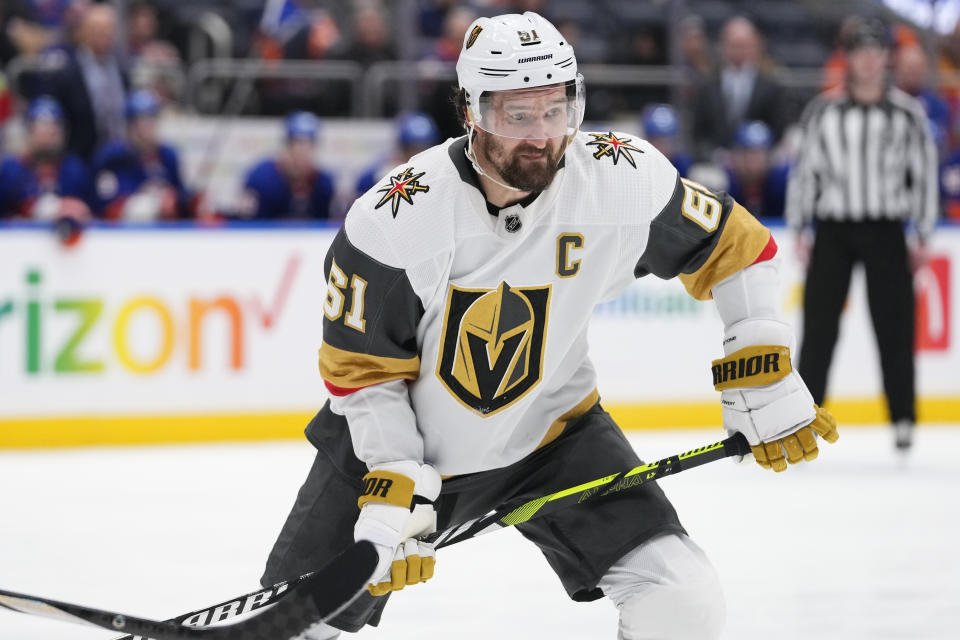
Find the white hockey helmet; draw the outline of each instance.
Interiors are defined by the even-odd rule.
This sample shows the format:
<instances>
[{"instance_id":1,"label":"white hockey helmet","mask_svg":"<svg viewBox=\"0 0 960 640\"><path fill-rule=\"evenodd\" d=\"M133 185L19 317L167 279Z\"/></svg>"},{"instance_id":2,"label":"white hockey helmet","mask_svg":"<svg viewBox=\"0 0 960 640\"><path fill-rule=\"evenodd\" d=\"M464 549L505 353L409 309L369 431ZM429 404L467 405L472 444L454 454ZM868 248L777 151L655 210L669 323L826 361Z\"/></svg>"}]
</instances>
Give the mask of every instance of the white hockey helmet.
<instances>
[{"instance_id":1,"label":"white hockey helmet","mask_svg":"<svg viewBox=\"0 0 960 640\"><path fill-rule=\"evenodd\" d=\"M537 139L574 135L582 122L584 113L584 94L583 77L578 72L573 48L551 23L534 12L476 19L467 31L456 67L459 85L466 92L467 122L493 134L511 138ZM493 101L496 91L527 90L517 94L528 98L537 109L535 113L519 110L507 113L503 112L503 101ZM556 88L559 86L566 90L558 101Z\"/></svg>"}]
</instances>

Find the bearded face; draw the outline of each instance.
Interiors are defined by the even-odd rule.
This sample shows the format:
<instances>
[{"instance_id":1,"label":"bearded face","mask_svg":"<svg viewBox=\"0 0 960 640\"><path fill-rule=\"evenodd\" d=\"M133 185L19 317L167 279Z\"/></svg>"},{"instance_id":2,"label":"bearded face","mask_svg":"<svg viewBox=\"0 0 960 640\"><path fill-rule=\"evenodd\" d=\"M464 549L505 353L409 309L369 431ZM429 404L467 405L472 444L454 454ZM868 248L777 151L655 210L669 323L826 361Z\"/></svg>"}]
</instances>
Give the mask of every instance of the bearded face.
<instances>
[{"instance_id":1,"label":"bearded face","mask_svg":"<svg viewBox=\"0 0 960 640\"><path fill-rule=\"evenodd\" d=\"M477 137L476 143L482 157L503 179L505 183L521 191L536 192L545 190L552 182L558 170L558 166L565 144L565 137L540 140L515 140L480 131Z\"/></svg>"},{"instance_id":2,"label":"bearded face","mask_svg":"<svg viewBox=\"0 0 960 640\"><path fill-rule=\"evenodd\" d=\"M482 95L479 100L479 117L474 144L478 156L488 168L493 169L506 184L522 191L542 191L550 185L558 170L558 165L569 137L579 124L579 113L574 92L568 90L568 82L543 87L495 92Z\"/></svg>"}]
</instances>

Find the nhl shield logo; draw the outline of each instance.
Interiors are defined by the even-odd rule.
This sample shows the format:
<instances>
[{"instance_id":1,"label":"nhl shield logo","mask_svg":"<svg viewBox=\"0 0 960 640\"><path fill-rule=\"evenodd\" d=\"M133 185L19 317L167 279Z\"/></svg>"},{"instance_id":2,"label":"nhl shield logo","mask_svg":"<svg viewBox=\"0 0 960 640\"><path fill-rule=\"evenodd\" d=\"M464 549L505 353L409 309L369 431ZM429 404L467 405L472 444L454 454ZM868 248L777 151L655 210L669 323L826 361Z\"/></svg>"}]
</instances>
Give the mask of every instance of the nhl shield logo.
<instances>
[{"instance_id":1,"label":"nhl shield logo","mask_svg":"<svg viewBox=\"0 0 960 640\"><path fill-rule=\"evenodd\" d=\"M450 285L437 370L437 376L448 390L464 405L484 417L491 415L510 406L526 395L541 379L551 286L513 288L504 281L495 289L465 289Z\"/></svg>"}]
</instances>

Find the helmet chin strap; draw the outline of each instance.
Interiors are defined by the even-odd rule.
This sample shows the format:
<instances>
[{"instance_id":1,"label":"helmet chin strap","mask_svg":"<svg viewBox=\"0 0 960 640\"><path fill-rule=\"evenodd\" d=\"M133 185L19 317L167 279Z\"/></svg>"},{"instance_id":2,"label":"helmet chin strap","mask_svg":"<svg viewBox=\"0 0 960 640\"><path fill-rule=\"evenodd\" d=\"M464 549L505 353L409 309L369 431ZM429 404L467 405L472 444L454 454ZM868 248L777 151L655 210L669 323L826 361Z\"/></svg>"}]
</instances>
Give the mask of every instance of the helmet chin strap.
<instances>
[{"instance_id":1,"label":"helmet chin strap","mask_svg":"<svg viewBox=\"0 0 960 640\"><path fill-rule=\"evenodd\" d=\"M517 192L525 193L524 191L513 186L505 184L485 171L480 165L473 150L472 144L475 131L475 124L471 121L469 125L468 139L465 154L466 158L470 161L473 168L478 174L484 176L498 185L509 190Z\"/></svg>"}]
</instances>

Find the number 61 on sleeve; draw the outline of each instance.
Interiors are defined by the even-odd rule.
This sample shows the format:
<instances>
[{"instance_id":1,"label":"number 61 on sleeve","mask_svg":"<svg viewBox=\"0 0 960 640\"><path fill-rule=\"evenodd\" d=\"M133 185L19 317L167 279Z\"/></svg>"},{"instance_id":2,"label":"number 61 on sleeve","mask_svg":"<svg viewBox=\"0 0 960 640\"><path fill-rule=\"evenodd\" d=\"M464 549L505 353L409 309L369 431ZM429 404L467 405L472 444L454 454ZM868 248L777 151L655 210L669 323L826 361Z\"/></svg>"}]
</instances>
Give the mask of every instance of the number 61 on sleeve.
<instances>
[{"instance_id":1,"label":"number 61 on sleeve","mask_svg":"<svg viewBox=\"0 0 960 640\"><path fill-rule=\"evenodd\" d=\"M709 233L713 232L717 227L721 217L722 207L720 201L710 193L706 187L696 182L681 178L685 191L681 211L683 216L693 221Z\"/></svg>"},{"instance_id":2,"label":"number 61 on sleeve","mask_svg":"<svg viewBox=\"0 0 960 640\"><path fill-rule=\"evenodd\" d=\"M348 277L335 261L332 261L327 286L327 292L323 307L325 316L329 321L336 321L343 315L348 285L351 292L351 301L349 310L344 317L344 324L349 327L361 333L365 331L364 306L364 297L367 285L367 281L356 275Z\"/></svg>"}]
</instances>

